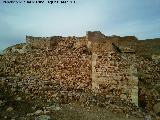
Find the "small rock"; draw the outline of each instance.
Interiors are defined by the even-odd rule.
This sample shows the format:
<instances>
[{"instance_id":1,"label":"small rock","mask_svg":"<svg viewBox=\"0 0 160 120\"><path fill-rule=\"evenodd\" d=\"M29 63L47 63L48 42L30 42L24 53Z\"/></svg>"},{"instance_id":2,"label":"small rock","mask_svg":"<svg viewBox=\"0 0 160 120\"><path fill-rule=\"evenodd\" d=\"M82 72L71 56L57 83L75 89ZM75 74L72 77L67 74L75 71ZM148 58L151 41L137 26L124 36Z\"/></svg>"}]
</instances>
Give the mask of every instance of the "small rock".
<instances>
[{"instance_id":1,"label":"small rock","mask_svg":"<svg viewBox=\"0 0 160 120\"><path fill-rule=\"evenodd\" d=\"M37 109L36 108L36 106L32 107L33 110Z\"/></svg>"},{"instance_id":2,"label":"small rock","mask_svg":"<svg viewBox=\"0 0 160 120\"><path fill-rule=\"evenodd\" d=\"M60 107L56 107L55 110L58 111L62 109Z\"/></svg>"},{"instance_id":3,"label":"small rock","mask_svg":"<svg viewBox=\"0 0 160 120\"><path fill-rule=\"evenodd\" d=\"M129 116L130 115L126 114L126 118L129 118Z\"/></svg>"},{"instance_id":4,"label":"small rock","mask_svg":"<svg viewBox=\"0 0 160 120\"><path fill-rule=\"evenodd\" d=\"M36 118L34 119L37 120L51 120L51 117L46 115L42 115Z\"/></svg>"},{"instance_id":5,"label":"small rock","mask_svg":"<svg viewBox=\"0 0 160 120\"><path fill-rule=\"evenodd\" d=\"M42 113L42 110L37 110L35 113L35 115L38 115Z\"/></svg>"},{"instance_id":6,"label":"small rock","mask_svg":"<svg viewBox=\"0 0 160 120\"><path fill-rule=\"evenodd\" d=\"M17 90L15 88L11 88L11 91L14 92Z\"/></svg>"},{"instance_id":7,"label":"small rock","mask_svg":"<svg viewBox=\"0 0 160 120\"><path fill-rule=\"evenodd\" d=\"M150 115L146 115L144 119L145 120L151 120L151 116Z\"/></svg>"},{"instance_id":8,"label":"small rock","mask_svg":"<svg viewBox=\"0 0 160 120\"><path fill-rule=\"evenodd\" d=\"M0 101L0 106L3 106L4 104L4 103L1 99Z\"/></svg>"},{"instance_id":9,"label":"small rock","mask_svg":"<svg viewBox=\"0 0 160 120\"><path fill-rule=\"evenodd\" d=\"M62 109L58 106L53 105L49 107L47 107L47 109L55 111L58 111Z\"/></svg>"},{"instance_id":10,"label":"small rock","mask_svg":"<svg viewBox=\"0 0 160 120\"><path fill-rule=\"evenodd\" d=\"M23 117L19 117L19 119L17 120L27 120L27 118Z\"/></svg>"},{"instance_id":11,"label":"small rock","mask_svg":"<svg viewBox=\"0 0 160 120\"><path fill-rule=\"evenodd\" d=\"M132 115L134 115L140 118L143 118L144 116L145 115L139 112L133 112L132 110Z\"/></svg>"},{"instance_id":12,"label":"small rock","mask_svg":"<svg viewBox=\"0 0 160 120\"><path fill-rule=\"evenodd\" d=\"M47 100L48 103L52 102L50 101L52 100Z\"/></svg>"},{"instance_id":13,"label":"small rock","mask_svg":"<svg viewBox=\"0 0 160 120\"><path fill-rule=\"evenodd\" d=\"M13 111L13 107L8 107L6 111L10 112Z\"/></svg>"},{"instance_id":14,"label":"small rock","mask_svg":"<svg viewBox=\"0 0 160 120\"><path fill-rule=\"evenodd\" d=\"M35 114L33 113L28 113L27 116L33 116Z\"/></svg>"},{"instance_id":15,"label":"small rock","mask_svg":"<svg viewBox=\"0 0 160 120\"><path fill-rule=\"evenodd\" d=\"M16 100L17 101L21 101L23 99L21 97L17 97Z\"/></svg>"},{"instance_id":16,"label":"small rock","mask_svg":"<svg viewBox=\"0 0 160 120\"><path fill-rule=\"evenodd\" d=\"M51 111L44 110L43 113L46 114L50 112Z\"/></svg>"}]
</instances>

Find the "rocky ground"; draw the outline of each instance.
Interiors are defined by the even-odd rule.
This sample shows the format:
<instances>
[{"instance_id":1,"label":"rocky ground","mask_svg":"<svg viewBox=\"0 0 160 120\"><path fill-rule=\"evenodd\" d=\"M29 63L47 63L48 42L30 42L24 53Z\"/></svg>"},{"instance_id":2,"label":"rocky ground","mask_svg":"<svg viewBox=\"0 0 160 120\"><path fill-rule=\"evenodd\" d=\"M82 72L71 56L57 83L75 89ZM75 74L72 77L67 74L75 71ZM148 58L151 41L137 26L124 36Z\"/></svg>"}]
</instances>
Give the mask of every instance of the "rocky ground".
<instances>
[{"instance_id":1,"label":"rocky ground","mask_svg":"<svg viewBox=\"0 0 160 120\"><path fill-rule=\"evenodd\" d=\"M4 104L1 107L0 111L0 116L1 120L143 120L144 118L144 116L140 114L136 115L133 115L121 113L122 112L120 109L116 111L117 110L109 111L112 110L107 108L109 107L88 106L88 107L77 104L79 103L69 104L60 104L52 102L50 103L46 103L44 106L44 103L32 102L20 100L14 100L12 101L2 101L0 102Z\"/></svg>"},{"instance_id":2,"label":"rocky ground","mask_svg":"<svg viewBox=\"0 0 160 120\"><path fill-rule=\"evenodd\" d=\"M141 111L143 111L132 104L117 98L108 99L108 101L106 97L91 94L87 95L88 97L85 102L80 101L76 101L72 102L69 101L65 103L63 101L65 100L50 100L44 99L39 96L34 96L24 93L18 88L15 90L10 86L8 84L10 80L6 80L6 78L1 78L0 95L0 116L1 120L143 120L145 117L149 119L145 119L147 120L151 120L150 118L157 120L159 119L154 115L156 114L148 114L144 112ZM4 80L8 82L5 83L4 85ZM61 99L63 98L58 98ZM2 83L3 80L3 84Z\"/></svg>"}]
</instances>

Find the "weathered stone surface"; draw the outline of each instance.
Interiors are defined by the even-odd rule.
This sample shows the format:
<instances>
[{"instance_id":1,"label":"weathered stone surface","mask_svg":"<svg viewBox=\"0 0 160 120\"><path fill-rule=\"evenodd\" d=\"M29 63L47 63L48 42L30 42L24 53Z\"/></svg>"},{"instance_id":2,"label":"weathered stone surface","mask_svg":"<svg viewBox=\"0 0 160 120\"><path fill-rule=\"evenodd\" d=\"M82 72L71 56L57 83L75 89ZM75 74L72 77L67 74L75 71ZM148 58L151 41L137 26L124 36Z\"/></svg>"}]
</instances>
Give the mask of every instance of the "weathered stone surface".
<instances>
[{"instance_id":1,"label":"weathered stone surface","mask_svg":"<svg viewBox=\"0 0 160 120\"><path fill-rule=\"evenodd\" d=\"M33 114L38 115L43 113L43 111L42 110L38 110Z\"/></svg>"},{"instance_id":2,"label":"weathered stone surface","mask_svg":"<svg viewBox=\"0 0 160 120\"><path fill-rule=\"evenodd\" d=\"M9 107L5 110L8 112L9 112L13 111L13 107Z\"/></svg>"},{"instance_id":3,"label":"weathered stone surface","mask_svg":"<svg viewBox=\"0 0 160 120\"><path fill-rule=\"evenodd\" d=\"M0 56L0 86L5 93L9 88L15 96L15 101L23 101L23 99L31 100L37 98L46 100L48 102L55 101L61 103L79 102L87 105L91 104L93 105L106 106L113 103L113 108L117 109L117 111L121 111L121 108L115 107L114 105L121 106L133 106L123 111L134 111L133 103L137 106L141 103L145 103L144 108L149 111L153 111L153 106L156 104L157 100L160 95L156 87L154 92L150 87L159 84L160 76L160 65L157 58L153 57L153 60L147 59L138 55L136 46L138 46L139 41L134 37L121 37L115 36L109 37L104 35L99 32L89 32L86 37L51 37L47 38L33 37L27 37L26 39L27 43L23 45L19 45L9 49L4 55ZM25 97L23 94L19 95L18 93L25 93Z\"/></svg>"},{"instance_id":4,"label":"weathered stone surface","mask_svg":"<svg viewBox=\"0 0 160 120\"><path fill-rule=\"evenodd\" d=\"M22 99L21 97L18 97L14 100L19 101L23 100Z\"/></svg>"}]
</instances>

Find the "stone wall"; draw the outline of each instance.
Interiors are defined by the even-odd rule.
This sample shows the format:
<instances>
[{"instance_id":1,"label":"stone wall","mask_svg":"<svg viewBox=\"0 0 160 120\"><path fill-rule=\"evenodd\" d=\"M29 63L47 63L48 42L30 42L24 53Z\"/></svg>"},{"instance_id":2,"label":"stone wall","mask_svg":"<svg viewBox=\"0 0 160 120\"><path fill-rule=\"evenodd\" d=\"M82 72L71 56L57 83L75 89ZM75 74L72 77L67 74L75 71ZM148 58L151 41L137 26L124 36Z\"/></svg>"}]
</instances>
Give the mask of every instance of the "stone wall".
<instances>
[{"instance_id":1,"label":"stone wall","mask_svg":"<svg viewBox=\"0 0 160 120\"><path fill-rule=\"evenodd\" d=\"M31 46L35 48L48 49L54 49L54 48L59 40L64 40L69 39L76 40L77 42L77 44L84 44L84 43L88 45L92 43L94 43L94 48L101 49L106 49L107 51L112 49L112 44L117 45L119 49L123 49L122 50L127 48L132 49L134 49L137 54L141 55L156 54L156 55L159 54L160 48L159 49L160 44L159 39L147 40L139 40L134 36L126 36L122 37L118 36L106 36L99 31L93 31L95 32L88 31L85 37L64 37L60 36L46 37L38 37L26 36L26 43ZM98 43L102 43L103 44L98 44ZM87 41L88 43L85 42ZM100 46L97 46L98 45Z\"/></svg>"},{"instance_id":2,"label":"stone wall","mask_svg":"<svg viewBox=\"0 0 160 120\"><path fill-rule=\"evenodd\" d=\"M87 90L91 90L97 94L103 94L107 95L111 97L115 97L134 103L138 106L138 78L133 75L137 72L134 64L135 56L135 52L131 51L132 52L124 51L126 47L132 48L137 40L136 38L131 36L125 37L120 37L116 36L108 37L104 35L101 32L97 31L95 32L88 32L86 37L56 37L44 38L38 38L30 37L29 40L27 38L27 43L34 47L46 49L47 47L53 49L56 54L55 55L57 60L55 64L53 61L54 67L54 79L59 80L61 85L63 89L67 90L80 89Z\"/></svg>"},{"instance_id":3,"label":"stone wall","mask_svg":"<svg viewBox=\"0 0 160 120\"><path fill-rule=\"evenodd\" d=\"M34 48L45 49L50 49L50 50L54 49L54 48L58 43L59 41L70 40L70 39L78 41L76 43L77 45L84 44L84 42L86 39L86 37L64 37L60 36L46 37L38 37L26 36L26 41L27 45L28 45Z\"/></svg>"},{"instance_id":4,"label":"stone wall","mask_svg":"<svg viewBox=\"0 0 160 120\"><path fill-rule=\"evenodd\" d=\"M63 37L59 36L49 37L35 37L27 36L26 39L27 46L31 46L31 50L27 51L26 53L22 53L6 54L0 58L1 62L0 73L1 76L20 76L20 81L18 82L24 86L20 86L23 92L29 93L33 95L41 95L48 99L52 99L54 98L59 99L64 102L65 101L82 100L85 96L82 91L85 93L90 92L96 95L101 95L106 97L115 98L118 100L121 99L133 103L138 106L138 91L139 93L138 79L139 78L137 71L144 70L144 68L139 68L137 65L141 59L137 58L138 47L141 46L145 47L144 42L139 42L136 37L132 36L123 37L115 36L106 36L99 32L87 32L87 35L84 37ZM159 74L156 70L155 75ZM152 47L156 45L155 43Z\"/></svg>"},{"instance_id":5,"label":"stone wall","mask_svg":"<svg viewBox=\"0 0 160 120\"><path fill-rule=\"evenodd\" d=\"M139 79L139 106L143 108L147 111L153 111L153 106L159 102L160 98L160 73L160 66L159 62L160 60L158 60L155 58L151 60L143 57L137 57L136 60L138 72L137 75Z\"/></svg>"},{"instance_id":6,"label":"stone wall","mask_svg":"<svg viewBox=\"0 0 160 120\"><path fill-rule=\"evenodd\" d=\"M50 42L51 38L49 37L38 37L26 36L26 43L32 47L37 48L44 49L45 48L49 48L50 46Z\"/></svg>"},{"instance_id":7,"label":"stone wall","mask_svg":"<svg viewBox=\"0 0 160 120\"><path fill-rule=\"evenodd\" d=\"M135 52L120 52L116 50L112 44L110 44L111 48L113 48L108 51L107 49L98 49L98 51L96 51L97 49L93 47L92 49L95 49L93 53L92 51L92 90L96 92L97 93L104 94L108 96L113 97L115 96L119 98L124 99L131 102L136 104L138 107L138 79L135 75L137 72L135 65ZM99 46L101 45L96 45Z\"/></svg>"}]
</instances>

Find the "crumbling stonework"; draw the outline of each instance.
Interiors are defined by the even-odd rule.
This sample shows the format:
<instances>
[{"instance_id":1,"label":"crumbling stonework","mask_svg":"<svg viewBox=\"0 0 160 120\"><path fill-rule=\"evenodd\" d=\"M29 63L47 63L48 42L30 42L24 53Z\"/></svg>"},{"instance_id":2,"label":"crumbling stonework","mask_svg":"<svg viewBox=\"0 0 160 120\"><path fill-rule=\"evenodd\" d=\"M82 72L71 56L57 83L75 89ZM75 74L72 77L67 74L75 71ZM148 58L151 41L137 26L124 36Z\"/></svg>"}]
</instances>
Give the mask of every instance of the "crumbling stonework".
<instances>
[{"instance_id":1,"label":"crumbling stonework","mask_svg":"<svg viewBox=\"0 0 160 120\"><path fill-rule=\"evenodd\" d=\"M44 37L36 37L26 36L26 44L21 48L26 49L24 52L20 52L11 50L2 56L0 56L0 77L6 77L10 76L18 78L9 86L12 86L14 92L18 85L22 92L29 94L33 97L37 95L47 99L47 100L51 100L55 99L64 103L74 101L80 101L87 104L89 94L100 96L103 96L105 100L111 98L108 102L109 103L116 101L118 104L118 100L126 101L129 103L134 103L137 107L140 102L149 101L153 97L142 98L144 94L142 89L144 88L140 86L144 81L151 83L159 84L159 68L158 57L152 57L157 60L153 61L139 57L143 54L139 52L144 48L147 50L159 45L159 42L156 41L156 44L150 45L145 48L148 41L139 41L136 37L132 36L125 37L113 36L106 36L99 32L87 32L87 35L84 37L62 37L58 36L50 37L42 38ZM156 97L152 105L147 104L148 108L153 107L157 99ZM150 78L143 77L141 73L146 74L150 74L149 76ZM154 71L153 75L149 72ZM159 56L153 54L151 56ZM94 100L94 97L90 99Z\"/></svg>"},{"instance_id":2,"label":"crumbling stonework","mask_svg":"<svg viewBox=\"0 0 160 120\"><path fill-rule=\"evenodd\" d=\"M58 54L59 62L55 66L56 70L55 78L61 80L60 84L64 89L67 83L67 88L74 89L83 89L87 87L91 88L95 92L102 93L107 95L116 96L123 99L130 101L134 103L138 106L138 79L133 73L137 72L134 64L135 56L135 51L129 51L129 52L125 50L121 51L118 47L125 49L126 47L130 47L130 49L135 46L137 39L133 36L121 38L122 37L107 37L100 32L88 32L86 37L81 38L71 37L66 38L62 37L52 37L46 38L30 37L26 37L27 44L33 47L47 49L51 49L55 51L57 50ZM76 51L80 48L81 46L81 51ZM90 52L91 54L86 53L84 52ZM68 49L75 49L71 51ZM55 48L59 48L58 50Z\"/></svg>"},{"instance_id":3,"label":"crumbling stonework","mask_svg":"<svg viewBox=\"0 0 160 120\"><path fill-rule=\"evenodd\" d=\"M59 36L47 37L38 37L26 36L26 41L27 45L29 45L34 48L45 49L51 50L55 48L54 47L58 44L59 41L68 40L75 40L78 41L74 44L78 46L79 45L80 47L80 44L84 44L85 37L63 37Z\"/></svg>"}]
</instances>

